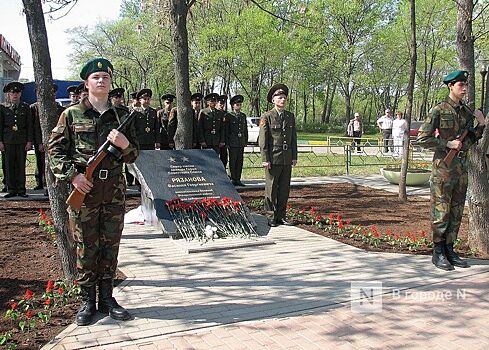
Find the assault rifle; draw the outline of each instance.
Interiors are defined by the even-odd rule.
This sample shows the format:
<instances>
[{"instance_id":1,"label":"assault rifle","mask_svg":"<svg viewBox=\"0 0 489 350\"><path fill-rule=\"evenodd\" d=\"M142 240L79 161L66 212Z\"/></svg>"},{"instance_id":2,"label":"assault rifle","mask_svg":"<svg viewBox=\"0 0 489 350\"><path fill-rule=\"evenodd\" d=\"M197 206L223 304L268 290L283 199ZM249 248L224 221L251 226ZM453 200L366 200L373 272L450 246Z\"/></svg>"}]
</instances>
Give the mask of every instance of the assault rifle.
<instances>
[{"instance_id":1,"label":"assault rifle","mask_svg":"<svg viewBox=\"0 0 489 350\"><path fill-rule=\"evenodd\" d=\"M474 115L472 114L470 118L468 119L466 124L462 130L461 134L455 139L458 140L463 143L469 132L473 130ZM450 150L445 157L444 160L447 166L451 166L450 165L454 158L460 151L459 151L455 149L450 149Z\"/></svg>"},{"instance_id":2,"label":"assault rifle","mask_svg":"<svg viewBox=\"0 0 489 350\"><path fill-rule=\"evenodd\" d=\"M120 151L116 147L111 144L109 140L106 140L98 149L96 153L88 160L87 165L85 172L85 177L91 182L93 178L93 173L97 167L101 162L109 153L114 155L118 159L120 159L122 155ZM75 188L70 194L66 202L71 208L79 211L83 203L86 195ZM116 130L122 132L132 120L135 116L135 111L133 110L118 127Z\"/></svg>"}]
</instances>

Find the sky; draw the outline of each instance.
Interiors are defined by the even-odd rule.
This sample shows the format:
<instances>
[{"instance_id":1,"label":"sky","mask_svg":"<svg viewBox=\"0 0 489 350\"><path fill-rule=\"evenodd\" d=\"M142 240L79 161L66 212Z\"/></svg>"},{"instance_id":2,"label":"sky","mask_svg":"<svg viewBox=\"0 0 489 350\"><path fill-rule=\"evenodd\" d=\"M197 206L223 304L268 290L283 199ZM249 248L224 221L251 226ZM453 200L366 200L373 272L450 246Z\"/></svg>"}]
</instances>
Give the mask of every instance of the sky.
<instances>
[{"instance_id":1,"label":"sky","mask_svg":"<svg viewBox=\"0 0 489 350\"><path fill-rule=\"evenodd\" d=\"M122 0L78 0L78 2L70 12L64 17L54 21L50 20L46 18L46 27L47 31L54 79L66 79L71 75L70 71L68 54L72 51L69 42L69 36L65 31L68 29L83 25L92 26L99 22L117 19L119 15L120 4ZM31 49L25 17L22 13L22 0L1 0L0 23L0 32L19 54L22 62L20 78L32 81L34 78Z\"/></svg>"}]
</instances>

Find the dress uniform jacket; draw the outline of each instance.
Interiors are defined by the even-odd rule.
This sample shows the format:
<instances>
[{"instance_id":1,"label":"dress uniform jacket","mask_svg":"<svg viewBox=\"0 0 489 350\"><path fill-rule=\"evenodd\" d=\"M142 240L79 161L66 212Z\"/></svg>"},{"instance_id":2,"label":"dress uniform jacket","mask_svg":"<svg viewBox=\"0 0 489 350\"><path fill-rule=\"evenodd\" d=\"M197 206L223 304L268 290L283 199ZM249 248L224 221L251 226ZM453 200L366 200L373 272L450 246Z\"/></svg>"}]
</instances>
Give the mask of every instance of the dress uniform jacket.
<instances>
[{"instance_id":1,"label":"dress uniform jacket","mask_svg":"<svg viewBox=\"0 0 489 350\"><path fill-rule=\"evenodd\" d=\"M31 111L29 105L24 102L21 102L17 105L5 104L0 107L0 142L7 144L25 144L28 142L33 142L33 124Z\"/></svg>"},{"instance_id":2,"label":"dress uniform jacket","mask_svg":"<svg viewBox=\"0 0 489 350\"><path fill-rule=\"evenodd\" d=\"M140 107L136 110L141 113L135 117L135 125L139 144L141 150L155 150L155 144L160 142L161 137L160 134L160 122L157 115L157 111L153 107L148 107L145 109Z\"/></svg>"},{"instance_id":3,"label":"dress uniform jacket","mask_svg":"<svg viewBox=\"0 0 489 350\"><path fill-rule=\"evenodd\" d=\"M160 123L160 148L163 149L171 149L170 144L173 143L173 136L170 136L170 130L169 132L170 124L169 126L171 117L172 119L171 113L173 110L172 111L168 111L164 109L160 109L157 113L158 119ZM175 112L176 114L176 110L175 108ZM175 129L176 131L176 126Z\"/></svg>"},{"instance_id":4,"label":"dress uniform jacket","mask_svg":"<svg viewBox=\"0 0 489 350\"><path fill-rule=\"evenodd\" d=\"M243 113L230 112L227 116L228 116L228 120L226 125L227 129L226 134L226 145L230 147L245 147L247 144L248 136L248 132L246 115Z\"/></svg>"},{"instance_id":5,"label":"dress uniform jacket","mask_svg":"<svg viewBox=\"0 0 489 350\"><path fill-rule=\"evenodd\" d=\"M218 147L220 143L225 143L225 133L223 120L224 116L224 112L219 110L215 109L213 111L209 108L205 108L201 110L199 115L198 122L199 142L201 143L205 142L208 147L214 148Z\"/></svg>"},{"instance_id":6,"label":"dress uniform jacket","mask_svg":"<svg viewBox=\"0 0 489 350\"><path fill-rule=\"evenodd\" d=\"M443 241L447 243L453 243L457 236L461 222L465 201L468 182L466 153L482 134L483 127L478 127L472 130L464 140L462 149L454 159L449 166L443 161L448 152L447 142L456 139L472 117L472 113L466 105L456 103L448 97L446 99L432 108L419 130L417 142L420 146L434 151L431 182L430 180L432 198L431 205L431 215L433 235L433 241L437 243Z\"/></svg>"},{"instance_id":7,"label":"dress uniform jacket","mask_svg":"<svg viewBox=\"0 0 489 350\"><path fill-rule=\"evenodd\" d=\"M284 110L282 119L275 108L262 115L260 122L259 139L259 144L263 163L264 162L268 162L272 164L283 165L291 165L293 160L297 160L297 137L294 113Z\"/></svg>"}]
</instances>

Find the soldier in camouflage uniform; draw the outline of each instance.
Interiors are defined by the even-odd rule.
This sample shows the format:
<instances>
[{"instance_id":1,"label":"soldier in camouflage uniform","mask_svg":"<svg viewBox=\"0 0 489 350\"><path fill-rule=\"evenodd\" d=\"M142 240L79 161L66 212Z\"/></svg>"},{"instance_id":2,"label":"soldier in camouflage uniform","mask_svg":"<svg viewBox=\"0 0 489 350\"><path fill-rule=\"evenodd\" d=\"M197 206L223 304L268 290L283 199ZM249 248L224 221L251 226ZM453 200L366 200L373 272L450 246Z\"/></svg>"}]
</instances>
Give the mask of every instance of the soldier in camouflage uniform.
<instances>
[{"instance_id":1,"label":"soldier in camouflage uniform","mask_svg":"<svg viewBox=\"0 0 489 350\"><path fill-rule=\"evenodd\" d=\"M285 110L285 105L288 94L288 87L283 84L276 84L269 90L267 98L269 102L274 104L274 108L262 115L260 120L259 143L262 160L262 164L265 169L266 180L265 191L265 209L268 211L273 211L273 215L268 224L273 227L277 226L281 224L288 225L294 224L286 220L286 208L289 195L291 174L292 166L295 166L297 162L297 137L294 114Z\"/></svg>"},{"instance_id":2,"label":"soldier in camouflage uniform","mask_svg":"<svg viewBox=\"0 0 489 350\"><path fill-rule=\"evenodd\" d=\"M82 292L82 305L76 317L77 325L89 325L96 311L96 284L99 288L98 311L118 320L126 320L130 318L129 312L119 305L112 295L113 281L117 266L117 261L125 211L125 193L126 187L122 170L124 163L132 163L138 157L139 151L134 123L130 123L124 131L116 131L117 126L129 115L125 109L112 106L108 99L108 95L112 78L112 65L108 60L101 58L91 59L82 69L80 75L88 87L89 95L77 104L67 108L60 116L57 126L53 129L48 145L48 151L51 169L57 179L71 181L73 187L87 196L80 210L69 209L70 223L76 244L78 273L77 280ZM120 151L119 155L108 154L94 171L93 181L89 181L84 175L88 160L107 139Z\"/></svg>"},{"instance_id":3,"label":"soldier in camouflage uniform","mask_svg":"<svg viewBox=\"0 0 489 350\"><path fill-rule=\"evenodd\" d=\"M449 96L443 101L431 109L418 133L417 142L420 146L433 150L434 154L431 181L431 215L433 239L434 244L432 262L436 267L446 270L454 270L453 266L462 267L469 267L466 261L462 260L454 251L453 246L458 234L464 208L468 182L467 167L467 150L481 137L484 123L483 112L477 111L473 113L462 101L467 89L468 72L458 70L451 73L444 78L444 83L449 87ZM479 123L476 128L471 127L468 136L461 142L457 139L469 120L473 120L474 115ZM443 160L451 149L458 150L457 155L449 166Z\"/></svg>"},{"instance_id":4,"label":"soldier in camouflage uniform","mask_svg":"<svg viewBox=\"0 0 489 350\"><path fill-rule=\"evenodd\" d=\"M229 165L230 175L233 185L238 186L244 186L240 179L242 174L243 162L244 148L247 144L248 136L247 119L245 114L241 112L241 108L244 97L241 95L237 95L231 98L230 103L233 111L228 114L229 119L227 122L226 143L229 153Z\"/></svg>"},{"instance_id":5,"label":"soldier in camouflage uniform","mask_svg":"<svg viewBox=\"0 0 489 350\"><path fill-rule=\"evenodd\" d=\"M225 134L223 122L223 112L217 109L216 106L217 99L219 95L215 93L210 93L204 97L209 106L201 110L198 119L198 125L199 143L203 149L212 148L219 156L221 148L225 146Z\"/></svg>"},{"instance_id":6,"label":"soldier in camouflage uniform","mask_svg":"<svg viewBox=\"0 0 489 350\"><path fill-rule=\"evenodd\" d=\"M3 92L7 94L7 98L8 102L0 106L0 151L5 152L5 166L6 184L9 192L3 198L9 198L17 196L28 197L26 193L26 163L27 151L32 148L33 136L33 125L31 112L28 104L20 100L24 85L19 82L11 82L5 86Z\"/></svg>"}]
</instances>

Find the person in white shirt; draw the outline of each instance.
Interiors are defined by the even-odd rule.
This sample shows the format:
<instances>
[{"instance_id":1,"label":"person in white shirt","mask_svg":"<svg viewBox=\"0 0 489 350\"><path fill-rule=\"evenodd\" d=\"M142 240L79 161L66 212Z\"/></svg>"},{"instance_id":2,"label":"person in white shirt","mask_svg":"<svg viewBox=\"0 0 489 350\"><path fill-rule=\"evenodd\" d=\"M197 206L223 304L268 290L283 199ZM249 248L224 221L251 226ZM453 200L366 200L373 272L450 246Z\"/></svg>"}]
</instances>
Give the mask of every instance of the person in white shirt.
<instances>
[{"instance_id":1,"label":"person in white shirt","mask_svg":"<svg viewBox=\"0 0 489 350\"><path fill-rule=\"evenodd\" d=\"M396 118L393 122L392 127L392 133L394 149L393 156L402 156L403 152L403 146L404 136L408 129L407 121L403 117L403 113L400 111L396 113Z\"/></svg>"},{"instance_id":2,"label":"person in white shirt","mask_svg":"<svg viewBox=\"0 0 489 350\"><path fill-rule=\"evenodd\" d=\"M385 153L389 152L389 147L391 152L393 152L392 127L393 120L392 118L390 109L386 109L385 111L385 115L384 115L377 120L377 124L383 135L383 139L384 151Z\"/></svg>"},{"instance_id":3,"label":"person in white shirt","mask_svg":"<svg viewBox=\"0 0 489 350\"><path fill-rule=\"evenodd\" d=\"M350 121L347 127L347 132L348 136L353 137L353 143L354 147L356 144L356 151L357 153L361 153L360 143L360 139L363 133L363 124L360 115L357 111L354 115L354 119L350 120Z\"/></svg>"}]
</instances>

